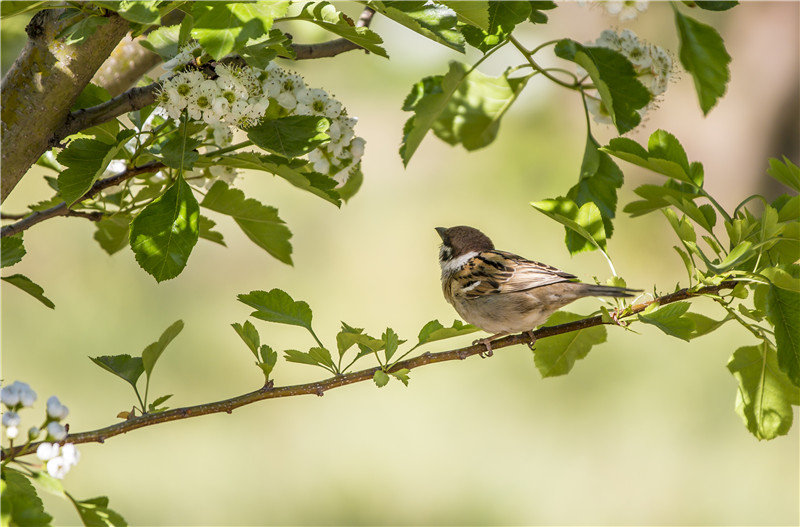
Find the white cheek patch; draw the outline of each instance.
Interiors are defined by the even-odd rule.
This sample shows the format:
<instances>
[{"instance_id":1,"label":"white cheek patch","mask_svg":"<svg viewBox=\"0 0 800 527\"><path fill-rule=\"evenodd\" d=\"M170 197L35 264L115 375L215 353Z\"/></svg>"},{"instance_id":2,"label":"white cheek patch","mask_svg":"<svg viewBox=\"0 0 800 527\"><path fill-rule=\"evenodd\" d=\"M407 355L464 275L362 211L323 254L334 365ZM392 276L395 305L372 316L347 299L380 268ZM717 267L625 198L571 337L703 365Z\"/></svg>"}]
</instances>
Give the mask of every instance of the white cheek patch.
<instances>
[{"instance_id":1,"label":"white cheek patch","mask_svg":"<svg viewBox=\"0 0 800 527\"><path fill-rule=\"evenodd\" d=\"M457 271L462 267L472 258L478 255L478 252L474 251L470 252L456 258L450 260L441 264L442 269L443 273L448 274L453 273Z\"/></svg>"}]
</instances>

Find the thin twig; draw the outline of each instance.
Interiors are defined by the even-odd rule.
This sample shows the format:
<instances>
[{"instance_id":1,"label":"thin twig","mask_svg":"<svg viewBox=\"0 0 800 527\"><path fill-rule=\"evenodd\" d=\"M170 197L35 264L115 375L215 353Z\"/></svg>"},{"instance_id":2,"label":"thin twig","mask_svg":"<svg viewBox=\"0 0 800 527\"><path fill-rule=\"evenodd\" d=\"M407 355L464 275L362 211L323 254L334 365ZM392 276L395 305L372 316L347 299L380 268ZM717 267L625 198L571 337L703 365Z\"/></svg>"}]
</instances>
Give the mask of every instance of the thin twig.
<instances>
[{"instance_id":1,"label":"thin twig","mask_svg":"<svg viewBox=\"0 0 800 527\"><path fill-rule=\"evenodd\" d=\"M96 221L102 218L102 213L74 211L68 208L65 202L45 210L35 212L15 223L0 228L0 237L11 236L28 229L34 225L51 218L61 216L74 216L87 217ZM159 162L151 162L141 166L130 168L113 176L97 181L76 203L89 199L104 189L117 185L137 175L156 172L165 166ZM101 216L93 216L97 214Z\"/></svg>"},{"instance_id":2,"label":"thin twig","mask_svg":"<svg viewBox=\"0 0 800 527\"><path fill-rule=\"evenodd\" d=\"M68 435L61 443L103 443L106 439L141 428L167 422L216 413L230 413L237 408L264 400L311 394L321 396L328 390L372 379L379 366L333 377L322 381L290 386L273 387L271 381L258 390L220 401L175 409L153 414L147 414L96 430ZM467 347L435 353L426 352L419 356L396 363L390 368L390 372L405 368L409 370L430 364L463 359L486 351L484 344L476 344ZM695 291L684 289L643 303L632 305L622 313L625 317L642 312L650 305L656 303L662 305L705 295L715 295L722 289L733 289L736 281L725 281L717 285L704 287ZM604 324L600 315L564 324L540 328L533 333L536 340ZM514 345L531 343L530 337L525 333L502 338L491 343L494 351ZM24 447L10 447L2 451L2 457L25 455L35 452L41 441Z\"/></svg>"}]
</instances>

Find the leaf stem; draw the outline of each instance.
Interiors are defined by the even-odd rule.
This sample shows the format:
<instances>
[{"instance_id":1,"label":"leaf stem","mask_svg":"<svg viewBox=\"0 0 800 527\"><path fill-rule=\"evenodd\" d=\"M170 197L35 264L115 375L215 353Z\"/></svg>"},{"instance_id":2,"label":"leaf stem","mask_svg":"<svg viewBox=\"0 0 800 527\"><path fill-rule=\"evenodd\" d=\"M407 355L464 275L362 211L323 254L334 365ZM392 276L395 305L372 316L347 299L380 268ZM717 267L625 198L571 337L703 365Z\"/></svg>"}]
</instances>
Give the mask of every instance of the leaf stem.
<instances>
[{"instance_id":1,"label":"leaf stem","mask_svg":"<svg viewBox=\"0 0 800 527\"><path fill-rule=\"evenodd\" d=\"M512 43L523 55L533 69L542 74L549 79L557 84L569 89L574 90L579 89L580 84L576 82L571 84L563 81L550 74L546 69L537 64L535 60L532 57L530 52L513 36L509 36L508 41Z\"/></svg>"}]
</instances>

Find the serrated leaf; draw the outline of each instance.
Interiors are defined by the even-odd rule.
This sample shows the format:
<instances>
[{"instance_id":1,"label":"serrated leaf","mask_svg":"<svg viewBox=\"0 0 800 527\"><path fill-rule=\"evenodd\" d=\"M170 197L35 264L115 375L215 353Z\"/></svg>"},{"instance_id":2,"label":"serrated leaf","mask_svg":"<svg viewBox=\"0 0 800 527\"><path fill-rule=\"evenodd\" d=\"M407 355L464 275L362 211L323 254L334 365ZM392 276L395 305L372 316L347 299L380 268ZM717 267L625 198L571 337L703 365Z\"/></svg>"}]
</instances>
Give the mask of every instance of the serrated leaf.
<instances>
[{"instance_id":1,"label":"serrated leaf","mask_svg":"<svg viewBox=\"0 0 800 527\"><path fill-rule=\"evenodd\" d=\"M765 342L757 346L740 347L734 352L729 361L727 367L739 383L736 401L736 411L741 417L750 432L758 439L772 439L780 435L785 435L791 427L793 416L791 404L800 404L800 392L779 368L775 351Z\"/></svg>"},{"instance_id":2,"label":"serrated leaf","mask_svg":"<svg viewBox=\"0 0 800 527\"><path fill-rule=\"evenodd\" d=\"M730 77L728 64L732 60L725 48L722 38L714 28L682 14L679 10L675 9L675 19L680 39L680 47L679 58L684 68L692 75L702 111L706 115L724 94Z\"/></svg>"},{"instance_id":3,"label":"serrated leaf","mask_svg":"<svg viewBox=\"0 0 800 527\"><path fill-rule=\"evenodd\" d=\"M212 160L201 156L195 166L209 166L218 165L253 170L265 171L281 177L296 187L316 195L337 206L341 205L340 193L336 188L337 182L331 177L311 171L308 164L304 161L298 160L288 160L272 155L261 155L251 152L244 152L233 155L223 156ZM355 173L348 179L348 184L354 179Z\"/></svg>"},{"instance_id":4,"label":"serrated leaf","mask_svg":"<svg viewBox=\"0 0 800 527\"><path fill-rule=\"evenodd\" d=\"M111 216L106 217L95 223L96 229L94 237L104 251L111 255L117 252L129 244L130 225L132 221L132 217L128 214L124 213L119 213Z\"/></svg>"},{"instance_id":5,"label":"serrated leaf","mask_svg":"<svg viewBox=\"0 0 800 527\"><path fill-rule=\"evenodd\" d=\"M148 411L152 412L154 411L158 411L160 406L172 397L175 394L168 394L161 396L157 397L153 402L148 405Z\"/></svg>"},{"instance_id":6,"label":"serrated leaf","mask_svg":"<svg viewBox=\"0 0 800 527\"><path fill-rule=\"evenodd\" d=\"M298 350L290 350L284 350L285 359L289 362L319 366L321 364L309 354L311 353L302 352Z\"/></svg>"},{"instance_id":7,"label":"serrated leaf","mask_svg":"<svg viewBox=\"0 0 800 527\"><path fill-rule=\"evenodd\" d=\"M49 525L53 518L45 512L42 501L37 494L35 489L28 478L20 472L9 467L3 467L2 474L2 492L0 492L2 503L0 507L0 516L3 526L14 525L24 526L29 525Z\"/></svg>"},{"instance_id":8,"label":"serrated leaf","mask_svg":"<svg viewBox=\"0 0 800 527\"><path fill-rule=\"evenodd\" d=\"M127 523L121 515L115 511L109 508L109 498L102 496L79 501L66 492L67 497L70 499L77 510L82 522L85 526L98 527L127 527Z\"/></svg>"},{"instance_id":9,"label":"serrated leaf","mask_svg":"<svg viewBox=\"0 0 800 527\"><path fill-rule=\"evenodd\" d=\"M296 17L301 20L307 20L332 33L336 34L377 55L388 58L388 54L382 46L383 39L367 27L356 27L351 19L339 11L327 1L312 3L307 3Z\"/></svg>"},{"instance_id":10,"label":"serrated leaf","mask_svg":"<svg viewBox=\"0 0 800 527\"><path fill-rule=\"evenodd\" d=\"M543 377L557 376L566 374L573 368L575 361L584 358L594 345L605 342L607 337L606 328L600 325L536 340L534 352L534 362ZM580 315L564 311L560 311L553 314L547 321L546 326L559 325L586 318Z\"/></svg>"},{"instance_id":11,"label":"serrated leaf","mask_svg":"<svg viewBox=\"0 0 800 527\"><path fill-rule=\"evenodd\" d=\"M199 238L205 239L223 246L226 246L223 236L220 232L213 230L217 223L201 214L199 218L198 232Z\"/></svg>"},{"instance_id":12,"label":"serrated leaf","mask_svg":"<svg viewBox=\"0 0 800 527\"><path fill-rule=\"evenodd\" d=\"M466 1L460 0L444 0L438 3L445 5L457 13L459 20L464 23L472 25L480 29L489 30L489 2L485 1L473 0Z\"/></svg>"},{"instance_id":13,"label":"serrated leaf","mask_svg":"<svg viewBox=\"0 0 800 527\"><path fill-rule=\"evenodd\" d=\"M21 274L15 274L7 277L2 277L2 280L10 284L15 286L38 300L47 307L51 309L55 308L54 304L51 300L44 296L44 291L42 287L35 283L25 276Z\"/></svg>"},{"instance_id":14,"label":"serrated leaf","mask_svg":"<svg viewBox=\"0 0 800 527\"><path fill-rule=\"evenodd\" d=\"M141 357L132 357L126 353L121 355L109 356L89 357L95 364L121 378L136 388L136 383L139 378L144 372L143 362Z\"/></svg>"},{"instance_id":15,"label":"serrated leaf","mask_svg":"<svg viewBox=\"0 0 800 527\"><path fill-rule=\"evenodd\" d=\"M388 373L393 376L402 382L406 386L408 386L409 380L409 374L410 370L406 368L402 368Z\"/></svg>"},{"instance_id":16,"label":"serrated leaf","mask_svg":"<svg viewBox=\"0 0 800 527\"><path fill-rule=\"evenodd\" d=\"M767 267L759 271L760 274L768 279L774 286L793 292L800 293L800 278L793 276L783 268L779 267Z\"/></svg>"},{"instance_id":17,"label":"serrated leaf","mask_svg":"<svg viewBox=\"0 0 800 527\"><path fill-rule=\"evenodd\" d=\"M484 147L493 142L497 135L501 120L527 83L527 77L509 79L506 73L496 77L488 76L476 70L468 74L465 65L456 63L463 70L464 80L452 94L443 110L433 123L431 127L436 136L451 145L461 144L467 151L473 151Z\"/></svg>"},{"instance_id":18,"label":"serrated leaf","mask_svg":"<svg viewBox=\"0 0 800 527\"><path fill-rule=\"evenodd\" d=\"M195 137L185 137L185 145L184 141L186 122L183 120L178 128L171 134L166 142L162 144L160 153L162 162L168 167L176 169L191 170L199 157L199 153L195 150L202 144L201 140Z\"/></svg>"},{"instance_id":19,"label":"serrated leaf","mask_svg":"<svg viewBox=\"0 0 800 527\"><path fill-rule=\"evenodd\" d=\"M292 247L289 241L292 235L283 221L279 218L277 209L263 205L255 199L247 198L241 190L228 187L223 181L216 181L209 190L201 203L203 207L231 216L250 240L280 261L292 265L291 257Z\"/></svg>"},{"instance_id":20,"label":"serrated leaf","mask_svg":"<svg viewBox=\"0 0 800 527\"><path fill-rule=\"evenodd\" d=\"M471 25L462 26L462 33L469 44L485 53L507 39L518 23L526 21L531 15L531 3L527 1L492 1L488 2L488 27L484 30Z\"/></svg>"},{"instance_id":21,"label":"serrated leaf","mask_svg":"<svg viewBox=\"0 0 800 527\"><path fill-rule=\"evenodd\" d=\"M254 325L249 321L245 321L244 325L237 323L230 324L236 332L245 343L258 360L258 353L260 345L260 337Z\"/></svg>"},{"instance_id":22,"label":"serrated leaf","mask_svg":"<svg viewBox=\"0 0 800 527\"><path fill-rule=\"evenodd\" d=\"M307 303L303 301L294 301L291 296L279 289L273 289L268 292L259 290L237 296L239 301L255 309L251 316L267 321L303 327L311 331L312 312Z\"/></svg>"},{"instance_id":23,"label":"serrated leaf","mask_svg":"<svg viewBox=\"0 0 800 527\"><path fill-rule=\"evenodd\" d=\"M106 24L109 20L107 17L90 15L78 14L80 18L76 18L76 23L68 25L56 36L56 39L63 39L64 46L76 46L83 43L96 32L99 27Z\"/></svg>"},{"instance_id":24,"label":"serrated leaf","mask_svg":"<svg viewBox=\"0 0 800 527\"><path fill-rule=\"evenodd\" d=\"M277 361L277 352L267 345L262 345L260 348L260 360L257 364L263 372L266 381L268 381Z\"/></svg>"},{"instance_id":25,"label":"serrated leaf","mask_svg":"<svg viewBox=\"0 0 800 527\"><path fill-rule=\"evenodd\" d=\"M171 26L163 26L155 29L147 34L146 38L139 40L140 44L147 49L156 53L165 61L174 57L179 52L179 43L180 25L175 25Z\"/></svg>"},{"instance_id":26,"label":"serrated leaf","mask_svg":"<svg viewBox=\"0 0 800 527\"><path fill-rule=\"evenodd\" d=\"M191 31L192 35L209 55L218 60L236 49L242 47L249 39L257 39L262 35L269 32L275 18L283 16L289 6L287 1L242 3L228 2L192 2L192 15L194 19L194 25Z\"/></svg>"},{"instance_id":27,"label":"serrated leaf","mask_svg":"<svg viewBox=\"0 0 800 527\"><path fill-rule=\"evenodd\" d=\"M101 176L111 159L105 162L106 157L113 149L118 150L113 145L94 139L81 138L73 140L57 157L58 162L68 167L59 174L58 179L59 194L70 207L88 191L96 180Z\"/></svg>"},{"instance_id":28,"label":"serrated leaf","mask_svg":"<svg viewBox=\"0 0 800 527\"><path fill-rule=\"evenodd\" d=\"M55 5L59 2L31 1L26 1L4 0L0 5L0 18L4 19L31 11L38 10L45 5Z\"/></svg>"},{"instance_id":29,"label":"serrated leaf","mask_svg":"<svg viewBox=\"0 0 800 527\"><path fill-rule=\"evenodd\" d=\"M769 167L767 171L768 175L796 191L800 193L800 168L784 155L781 161L774 158L769 158Z\"/></svg>"},{"instance_id":30,"label":"serrated leaf","mask_svg":"<svg viewBox=\"0 0 800 527\"><path fill-rule=\"evenodd\" d=\"M385 386L389 381L389 376L385 371L378 369L373 376L373 380L379 388Z\"/></svg>"},{"instance_id":31,"label":"serrated leaf","mask_svg":"<svg viewBox=\"0 0 800 527\"><path fill-rule=\"evenodd\" d=\"M800 293L795 292L770 285L767 291L766 300L766 311L767 319L774 328L777 351L777 360L780 368L796 386L800 386Z\"/></svg>"},{"instance_id":32,"label":"serrated leaf","mask_svg":"<svg viewBox=\"0 0 800 527\"><path fill-rule=\"evenodd\" d=\"M335 367L330 353L327 349L320 347L313 347L308 351L309 356L319 364L324 365L332 369L336 368Z\"/></svg>"},{"instance_id":33,"label":"serrated leaf","mask_svg":"<svg viewBox=\"0 0 800 527\"><path fill-rule=\"evenodd\" d=\"M674 179L699 186L693 179L693 175L697 169L692 170L683 148L674 136L663 130L658 130L652 134L648 142L648 151L632 140L620 137L613 139L602 150L616 157Z\"/></svg>"},{"instance_id":34,"label":"serrated leaf","mask_svg":"<svg viewBox=\"0 0 800 527\"><path fill-rule=\"evenodd\" d=\"M455 319L451 327L445 327L437 320L432 320L424 325L418 336L418 342L417 346L427 343L473 333L480 329L470 324L466 324Z\"/></svg>"},{"instance_id":35,"label":"serrated leaf","mask_svg":"<svg viewBox=\"0 0 800 527\"><path fill-rule=\"evenodd\" d=\"M608 112L620 134L630 131L641 122L641 117L637 111L647 105L651 100L651 94L639 80L632 64L621 53L607 48L584 46L573 40L563 39L556 44L554 51L557 56L576 63L588 72L601 98L603 105Z\"/></svg>"},{"instance_id":36,"label":"serrated leaf","mask_svg":"<svg viewBox=\"0 0 800 527\"><path fill-rule=\"evenodd\" d=\"M250 140L261 148L282 156L288 158L298 157L311 151L321 144L330 141L330 136L326 133L331 123L325 117L308 115L296 115L275 119L264 119L258 124L247 129L247 135Z\"/></svg>"},{"instance_id":37,"label":"serrated leaf","mask_svg":"<svg viewBox=\"0 0 800 527\"><path fill-rule=\"evenodd\" d=\"M612 220L615 216L617 203L617 189L621 187L623 182L623 176L622 172L609 155L599 150L599 145L592 136L588 134L578 183L568 191L567 197L573 200L578 207L592 201L597 207L602 217L606 238L610 238L613 232L613 225Z\"/></svg>"},{"instance_id":38,"label":"serrated leaf","mask_svg":"<svg viewBox=\"0 0 800 527\"><path fill-rule=\"evenodd\" d=\"M696 187L687 183L681 183L673 179L668 179L664 185L652 185L648 184L637 187L633 192L645 199L629 203L623 208L623 212L629 213L633 217L640 216L668 206L672 203L666 199L670 197L677 201L684 200L695 200L699 195Z\"/></svg>"},{"instance_id":39,"label":"serrated leaf","mask_svg":"<svg viewBox=\"0 0 800 527\"><path fill-rule=\"evenodd\" d=\"M26 253L23 243L23 233L19 233L14 235L0 238L0 268L4 268L18 263Z\"/></svg>"},{"instance_id":40,"label":"serrated leaf","mask_svg":"<svg viewBox=\"0 0 800 527\"><path fill-rule=\"evenodd\" d=\"M383 333L382 338L384 345L385 360L388 363L397 350L398 347L401 341L395 331L391 328L387 328L385 332Z\"/></svg>"},{"instance_id":41,"label":"serrated leaf","mask_svg":"<svg viewBox=\"0 0 800 527\"><path fill-rule=\"evenodd\" d=\"M166 348L177 335L183 330L184 324L182 320L177 320L164 331L157 341L150 344L144 349L141 355L145 372L147 377L151 377L154 366Z\"/></svg>"},{"instance_id":42,"label":"serrated leaf","mask_svg":"<svg viewBox=\"0 0 800 527\"><path fill-rule=\"evenodd\" d=\"M595 247L605 254L606 236L602 216L597 206L592 202L588 202L579 207L570 199L562 197L530 203L535 209L565 226L568 234L566 239L567 247L572 254ZM575 233L579 236L569 235L570 231Z\"/></svg>"},{"instance_id":43,"label":"serrated leaf","mask_svg":"<svg viewBox=\"0 0 800 527\"><path fill-rule=\"evenodd\" d=\"M140 266L159 282L176 277L184 268L199 236L199 207L190 187L180 175L163 195L145 207L131 223L130 245Z\"/></svg>"},{"instance_id":44,"label":"serrated leaf","mask_svg":"<svg viewBox=\"0 0 800 527\"><path fill-rule=\"evenodd\" d=\"M683 315L683 318L689 318L695 326L688 338L691 340L710 333L716 330L726 322L732 319L732 315L728 315L720 320L715 320L700 314L688 312Z\"/></svg>"},{"instance_id":45,"label":"serrated leaf","mask_svg":"<svg viewBox=\"0 0 800 527\"><path fill-rule=\"evenodd\" d=\"M643 322L657 327L666 334L688 341L694 336L695 328L695 321L692 317L685 316L690 306L688 302L676 302L661 306L647 314L639 314L638 319Z\"/></svg>"}]
</instances>

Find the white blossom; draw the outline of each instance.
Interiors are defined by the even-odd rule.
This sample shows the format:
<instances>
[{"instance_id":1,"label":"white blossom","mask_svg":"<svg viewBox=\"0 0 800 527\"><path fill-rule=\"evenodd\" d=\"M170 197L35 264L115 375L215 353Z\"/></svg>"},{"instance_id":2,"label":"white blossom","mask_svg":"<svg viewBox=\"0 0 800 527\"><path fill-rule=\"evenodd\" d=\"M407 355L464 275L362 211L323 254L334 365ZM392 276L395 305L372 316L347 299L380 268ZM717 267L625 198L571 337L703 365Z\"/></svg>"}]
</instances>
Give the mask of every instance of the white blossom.
<instances>
[{"instance_id":1,"label":"white blossom","mask_svg":"<svg viewBox=\"0 0 800 527\"><path fill-rule=\"evenodd\" d=\"M308 159L312 164L315 171L324 174L328 174L330 167L330 163L324 151L318 148L308 153Z\"/></svg>"},{"instance_id":2,"label":"white blossom","mask_svg":"<svg viewBox=\"0 0 800 527\"><path fill-rule=\"evenodd\" d=\"M56 443L45 443L39 445L36 454L40 460L46 463L46 469L50 476L59 479L63 479L72 467L76 465L80 459L80 454L75 445L68 443L61 447Z\"/></svg>"},{"instance_id":3,"label":"white blossom","mask_svg":"<svg viewBox=\"0 0 800 527\"><path fill-rule=\"evenodd\" d=\"M28 384L20 381L16 381L10 385L3 387L0 391L0 401L8 407L11 408L20 405L23 407L31 407L37 398L36 393L32 390Z\"/></svg>"},{"instance_id":4,"label":"white blossom","mask_svg":"<svg viewBox=\"0 0 800 527\"><path fill-rule=\"evenodd\" d=\"M3 426L10 427L15 427L19 425L21 420L19 414L13 411L8 411L4 413L3 412L2 421Z\"/></svg>"},{"instance_id":5,"label":"white blossom","mask_svg":"<svg viewBox=\"0 0 800 527\"><path fill-rule=\"evenodd\" d=\"M51 418L57 420L63 419L67 416L69 412L68 408L60 403L59 399L55 396L51 396L47 402L47 415Z\"/></svg>"},{"instance_id":6,"label":"white blossom","mask_svg":"<svg viewBox=\"0 0 800 527\"><path fill-rule=\"evenodd\" d=\"M64 426L57 422L53 421L48 424L46 428L48 435L53 438L57 441L60 441L66 438L67 434L66 430Z\"/></svg>"},{"instance_id":7,"label":"white blossom","mask_svg":"<svg viewBox=\"0 0 800 527\"><path fill-rule=\"evenodd\" d=\"M649 1L645 0L607 0L602 3L605 9L608 14L618 16L619 20L623 22L634 19L638 16L639 12L643 12L647 10Z\"/></svg>"},{"instance_id":8,"label":"white blossom","mask_svg":"<svg viewBox=\"0 0 800 527\"><path fill-rule=\"evenodd\" d=\"M19 430L18 432L18 427L15 426L11 426L6 428L6 435L9 439L13 439L17 437Z\"/></svg>"},{"instance_id":9,"label":"white blossom","mask_svg":"<svg viewBox=\"0 0 800 527\"><path fill-rule=\"evenodd\" d=\"M37 449L36 454L39 459L43 461L48 461L54 458L58 455L59 451L59 445L56 443L52 443L44 442L39 445Z\"/></svg>"}]
</instances>

